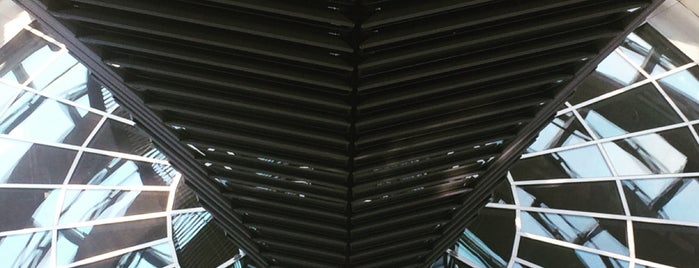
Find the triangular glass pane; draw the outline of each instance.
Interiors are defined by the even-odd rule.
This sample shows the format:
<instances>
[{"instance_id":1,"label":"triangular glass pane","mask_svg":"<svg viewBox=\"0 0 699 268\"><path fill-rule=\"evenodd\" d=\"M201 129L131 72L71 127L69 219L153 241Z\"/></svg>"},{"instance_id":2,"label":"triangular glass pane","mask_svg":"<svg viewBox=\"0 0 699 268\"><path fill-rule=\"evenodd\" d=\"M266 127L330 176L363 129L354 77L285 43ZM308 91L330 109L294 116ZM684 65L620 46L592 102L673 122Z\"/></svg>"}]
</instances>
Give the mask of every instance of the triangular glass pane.
<instances>
[{"instance_id":1,"label":"triangular glass pane","mask_svg":"<svg viewBox=\"0 0 699 268\"><path fill-rule=\"evenodd\" d=\"M142 156L157 156L152 154L154 149L150 140L143 132L135 127L112 119L107 119L100 128L95 136L89 144L88 147L104 150L124 153ZM158 156L159 159L163 159L165 156Z\"/></svg>"},{"instance_id":2,"label":"triangular glass pane","mask_svg":"<svg viewBox=\"0 0 699 268\"><path fill-rule=\"evenodd\" d=\"M571 112L570 112L557 117L542 130L535 141L531 144L527 150L528 153L541 151L554 148L567 146L593 140L581 124Z\"/></svg>"},{"instance_id":3,"label":"triangular glass pane","mask_svg":"<svg viewBox=\"0 0 699 268\"><path fill-rule=\"evenodd\" d=\"M212 219L212 216L207 212L197 212L174 215L172 219L173 240L181 267L216 267L238 254L239 250ZM201 258L201 252L206 252L207 259Z\"/></svg>"}]
</instances>

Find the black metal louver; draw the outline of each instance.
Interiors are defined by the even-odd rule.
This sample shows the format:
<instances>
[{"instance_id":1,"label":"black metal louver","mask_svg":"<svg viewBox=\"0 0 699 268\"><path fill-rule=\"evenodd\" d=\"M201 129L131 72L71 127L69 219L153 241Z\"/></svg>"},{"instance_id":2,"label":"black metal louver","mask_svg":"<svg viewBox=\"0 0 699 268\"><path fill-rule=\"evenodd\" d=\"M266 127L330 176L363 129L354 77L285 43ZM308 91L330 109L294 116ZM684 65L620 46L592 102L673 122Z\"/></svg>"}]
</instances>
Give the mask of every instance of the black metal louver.
<instances>
[{"instance_id":1,"label":"black metal louver","mask_svg":"<svg viewBox=\"0 0 699 268\"><path fill-rule=\"evenodd\" d=\"M410 0L406 1L292 0L15 0L39 18L48 32L56 33L134 115L139 124L152 136L154 142L188 178L187 183L197 192L205 207L256 264L267 267L424 267L443 254L486 201L495 184L577 84L635 26L662 1L656 0Z\"/></svg>"}]
</instances>

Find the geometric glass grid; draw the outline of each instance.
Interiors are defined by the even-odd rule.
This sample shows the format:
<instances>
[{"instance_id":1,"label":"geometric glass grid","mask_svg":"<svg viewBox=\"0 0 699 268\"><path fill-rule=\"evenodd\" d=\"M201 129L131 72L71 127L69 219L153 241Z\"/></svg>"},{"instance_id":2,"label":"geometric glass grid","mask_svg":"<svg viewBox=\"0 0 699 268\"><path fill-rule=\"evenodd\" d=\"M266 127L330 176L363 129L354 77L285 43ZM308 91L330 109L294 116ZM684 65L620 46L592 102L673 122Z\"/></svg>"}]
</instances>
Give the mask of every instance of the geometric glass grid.
<instances>
[{"instance_id":1,"label":"geometric glass grid","mask_svg":"<svg viewBox=\"0 0 699 268\"><path fill-rule=\"evenodd\" d=\"M633 32L581 85L552 122L543 130L521 158L508 172L507 182L500 186L479 218L464 234L454 249L456 256L475 267L695 267L699 261L699 165L699 67L647 23Z\"/></svg>"},{"instance_id":2,"label":"geometric glass grid","mask_svg":"<svg viewBox=\"0 0 699 268\"><path fill-rule=\"evenodd\" d=\"M1 267L180 267L180 263L205 263L212 267L240 266L244 255L225 237L184 184L180 174L170 166L167 160L135 126L129 115L117 105L110 92L96 82L85 67L74 59L65 47L31 25L24 25L4 44L0 44L0 160L0 249ZM196 242L217 237L215 254L203 262L197 258L206 247Z\"/></svg>"}]
</instances>

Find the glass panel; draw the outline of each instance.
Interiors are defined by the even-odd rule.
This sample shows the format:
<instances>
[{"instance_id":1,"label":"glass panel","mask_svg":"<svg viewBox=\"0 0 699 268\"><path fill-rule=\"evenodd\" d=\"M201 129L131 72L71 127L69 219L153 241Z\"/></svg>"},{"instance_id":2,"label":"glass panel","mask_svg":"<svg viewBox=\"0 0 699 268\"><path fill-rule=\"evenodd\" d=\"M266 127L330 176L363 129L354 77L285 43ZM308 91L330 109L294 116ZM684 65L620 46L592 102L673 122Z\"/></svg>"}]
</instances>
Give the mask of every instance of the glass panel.
<instances>
[{"instance_id":1,"label":"glass panel","mask_svg":"<svg viewBox=\"0 0 699 268\"><path fill-rule=\"evenodd\" d=\"M622 182L624 187L626 197L628 201L630 210L632 215L654 218L660 218L681 221L690 221L699 222L699 208L696 204L699 193L699 183L697 178L666 178L662 179L627 180Z\"/></svg>"},{"instance_id":2,"label":"glass panel","mask_svg":"<svg viewBox=\"0 0 699 268\"><path fill-rule=\"evenodd\" d=\"M57 248L58 265L64 265L87 258L129 247L164 238L167 236L165 218L158 218L146 220L93 226L88 226L79 228L59 230L58 235Z\"/></svg>"},{"instance_id":3,"label":"glass panel","mask_svg":"<svg viewBox=\"0 0 699 268\"><path fill-rule=\"evenodd\" d=\"M492 265L501 264L507 264L506 260L510 259L516 230L514 225L515 221L515 210L484 208L476 219L469 227L457 243L456 252L461 256L465 256L477 263L483 263Z\"/></svg>"},{"instance_id":4,"label":"glass panel","mask_svg":"<svg viewBox=\"0 0 699 268\"><path fill-rule=\"evenodd\" d=\"M0 257L3 267L41 268L46 267L46 268L54 266L50 264L51 232L47 231L43 232L40 232L2 237L0 237Z\"/></svg>"},{"instance_id":5,"label":"glass panel","mask_svg":"<svg viewBox=\"0 0 699 268\"><path fill-rule=\"evenodd\" d=\"M699 67L693 67L688 69L658 80L659 83L668 95L688 119L693 120L699 119Z\"/></svg>"},{"instance_id":6,"label":"glass panel","mask_svg":"<svg viewBox=\"0 0 699 268\"><path fill-rule=\"evenodd\" d=\"M555 184L518 187L518 198L522 206L539 207L583 211L617 214L624 214L617 188L615 182L594 182L590 183L581 183Z\"/></svg>"},{"instance_id":7,"label":"glass panel","mask_svg":"<svg viewBox=\"0 0 699 268\"><path fill-rule=\"evenodd\" d=\"M592 139L579 121L575 117L572 113L566 113L556 118L540 132L537 138L531 146L527 150L527 152L534 152L581 143L587 141L591 141Z\"/></svg>"},{"instance_id":8,"label":"glass panel","mask_svg":"<svg viewBox=\"0 0 699 268\"><path fill-rule=\"evenodd\" d=\"M0 120L0 132L14 136L48 142L57 142L75 145L82 145L88 136L102 117L96 114L90 113L85 110L71 106L27 92L23 92L19 98L13 103L5 115Z\"/></svg>"},{"instance_id":9,"label":"glass panel","mask_svg":"<svg viewBox=\"0 0 699 268\"><path fill-rule=\"evenodd\" d=\"M172 210L174 210L201 207L201 205L197 199L196 195L185 183L179 182L175 191L175 196Z\"/></svg>"},{"instance_id":10,"label":"glass panel","mask_svg":"<svg viewBox=\"0 0 699 268\"><path fill-rule=\"evenodd\" d=\"M664 264L677 267L695 267L699 261L699 254L696 253L699 248L699 228L692 226L681 226L634 222L634 232L636 248L636 256L642 259Z\"/></svg>"},{"instance_id":11,"label":"glass panel","mask_svg":"<svg viewBox=\"0 0 699 268\"><path fill-rule=\"evenodd\" d=\"M239 250L212 219L208 212L193 213L181 214L173 216L173 241L175 245L179 263L181 267L216 267L238 254ZM201 252L207 252L205 259L201 258Z\"/></svg>"},{"instance_id":12,"label":"glass panel","mask_svg":"<svg viewBox=\"0 0 699 268\"><path fill-rule=\"evenodd\" d=\"M8 231L34 227L49 226L53 225L53 220L56 210L56 202L60 190L42 189L26 189L0 188L0 215L4 215L0 219L0 231Z\"/></svg>"},{"instance_id":13,"label":"glass panel","mask_svg":"<svg viewBox=\"0 0 699 268\"><path fill-rule=\"evenodd\" d=\"M546 213L525 212L521 214L522 218L522 231L528 233L535 234L593 248L607 251L624 255L629 255L626 233L626 222L622 221L602 219L578 216Z\"/></svg>"},{"instance_id":14,"label":"glass panel","mask_svg":"<svg viewBox=\"0 0 699 268\"><path fill-rule=\"evenodd\" d=\"M674 68L691 62L691 60L681 52L657 31L647 24L640 27L628 36L620 48L636 65L641 67L648 73L652 75L663 73Z\"/></svg>"},{"instance_id":15,"label":"glass panel","mask_svg":"<svg viewBox=\"0 0 699 268\"><path fill-rule=\"evenodd\" d=\"M519 248L518 257L525 259L535 264L545 267L566 267L570 268L579 267L610 267L617 268L628 267L628 263L618 259L590 253L583 251L562 247L531 239L522 236Z\"/></svg>"},{"instance_id":16,"label":"glass panel","mask_svg":"<svg viewBox=\"0 0 699 268\"><path fill-rule=\"evenodd\" d=\"M509 183L506 179L500 183L496 188L491 198L490 202L495 203L510 204L514 204L514 200L511 188Z\"/></svg>"},{"instance_id":17,"label":"glass panel","mask_svg":"<svg viewBox=\"0 0 699 268\"><path fill-rule=\"evenodd\" d=\"M77 65L80 65L70 54L64 51L60 53L60 55L44 69L34 77L30 86L36 89L43 89L50 85L54 86L59 86L50 89L50 93L57 94L51 96L58 96L57 91L61 84L68 82L72 84L84 82L85 80L84 72L82 77L77 77L77 81L75 76L68 75L72 81L64 81L58 82L57 80ZM45 64L50 57L48 54L47 57L38 60L44 60L41 64ZM57 84L53 85L53 84L57 82Z\"/></svg>"},{"instance_id":18,"label":"glass panel","mask_svg":"<svg viewBox=\"0 0 699 268\"><path fill-rule=\"evenodd\" d=\"M64 224L125 216L166 211L168 192L164 191L131 191L109 190L67 190L61 214L60 223Z\"/></svg>"},{"instance_id":19,"label":"glass panel","mask_svg":"<svg viewBox=\"0 0 699 268\"><path fill-rule=\"evenodd\" d=\"M20 91L20 90L14 87L7 85L4 81L0 81L0 116L4 115L2 114L1 114L7 106L8 105L14 101L17 95Z\"/></svg>"},{"instance_id":20,"label":"glass panel","mask_svg":"<svg viewBox=\"0 0 699 268\"><path fill-rule=\"evenodd\" d=\"M48 146L4 139L0 139L0 174L0 183L45 184L62 184L73 161L77 152L71 150Z\"/></svg>"},{"instance_id":21,"label":"glass panel","mask_svg":"<svg viewBox=\"0 0 699 268\"><path fill-rule=\"evenodd\" d=\"M87 147L110 151L113 151L143 156L154 150L148 137L141 131L135 127L114 120L108 119L101 127L96 135Z\"/></svg>"},{"instance_id":22,"label":"glass panel","mask_svg":"<svg viewBox=\"0 0 699 268\"><path fill-rule=\"evenodd\" d=\"M70 181L71 184L113 185L127 186L150 185L169 185L172 181L175 175L175 171L169 166L153 163L128 160L102 155L89 153L85 153L80 160L74 174Z\"/></svg>"},{"instance_id":23,"label":"glass panel","mask_svg":"<svg viewBox=\"0 0 699 268\"><path fill-rule=\"evenodd\" d=\"M126 268L160 268L172 264L172 257L170 252L169 243L162 243L162 244L128 253L86 265L76 266L82 268L109 268L113 267Z\"/></svg>"},{"instance_id":24,"label":"glass panel","mask_svg":"<svg viewBox=\"0 0 699 268\"><path fill-rule=\"evenodd\" d=\"M579 111L592 130L602 137L610 137L673 124L683 122L662 96L652 84L646 84L639 87L610 98L601 101L582 108Z\"/></svg>"},{"instance_id":25,"label":"glass panel","mask_svg":"<svg viewBox=\"0 0 699 268\"><path fill-rule=\"evenodd\" d=\"M664 174L670 173L693 172L699 171L699 147L691 133L687 128L679 128L670 130L639 136L602 144L604 149L607 151L612 164L619 175Z\"/></svg>"},{"instance_id":26,"label":"glass panel","mask_svg":"<svg viewBox=\"0 0 699 268\"><path fill-rule=\"evenodd\" d=\"M583 147L534 157L519 160L510 170L514 180L532 180L543 179L566 178L606 177L612 175L601 153L596 145Z\"/></svg>"},{"instance_id":27,"label":"glass panel","mask_svg":"<svg viewBox=\"0 0 699 268\"><path fill-rule=\"evenodd\" d=\"M595 72L589 75L577 89L572 97L568 101L573 104L577 104L615 90L621 88L628 86L644 78L635 68L618 54L615 52L612 53L599 64Z\"/></svg>"}]
</instances>

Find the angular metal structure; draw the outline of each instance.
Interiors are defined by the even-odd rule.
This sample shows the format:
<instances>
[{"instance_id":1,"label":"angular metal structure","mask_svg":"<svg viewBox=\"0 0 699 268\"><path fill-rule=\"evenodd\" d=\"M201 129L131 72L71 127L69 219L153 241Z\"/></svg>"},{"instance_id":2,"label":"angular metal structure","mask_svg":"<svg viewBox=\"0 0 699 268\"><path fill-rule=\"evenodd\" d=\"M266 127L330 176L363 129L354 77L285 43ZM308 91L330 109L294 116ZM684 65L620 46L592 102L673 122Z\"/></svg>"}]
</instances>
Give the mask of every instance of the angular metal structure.
<instances>
[{"instance_id":1,"label":"angular metal structure","mask_svg":"<svg viewBox=\"0 0 699 268\"><path fill-rule=\"evenodd\" d=\"M656 0L438 0L432 1L352 0L17 0L76 54L133 114L155 143L185 175L207 209L256 264L263 267L426 267L451 246L488 198L496 183L587 73L662 1Z\"/></svg>"}]
</instances>

